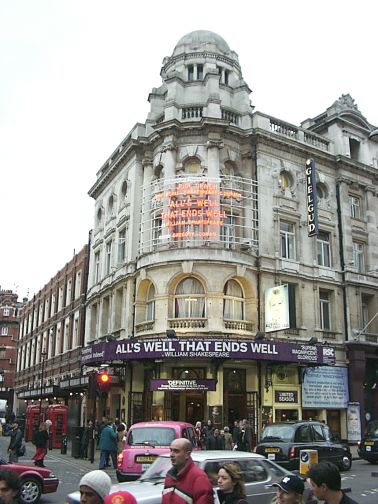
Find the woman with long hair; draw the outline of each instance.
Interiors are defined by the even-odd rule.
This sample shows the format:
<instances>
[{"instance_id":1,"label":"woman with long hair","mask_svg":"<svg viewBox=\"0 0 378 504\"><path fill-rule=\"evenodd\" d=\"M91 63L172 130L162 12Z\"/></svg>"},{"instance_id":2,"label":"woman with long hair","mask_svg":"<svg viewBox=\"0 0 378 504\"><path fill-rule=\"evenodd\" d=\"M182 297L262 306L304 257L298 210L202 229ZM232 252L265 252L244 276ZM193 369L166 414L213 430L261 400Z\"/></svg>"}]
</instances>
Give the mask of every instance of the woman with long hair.
<instances>
[{"instance_id":1,"label":"woman with long hair","mask_svg":"<svg viewBox=\"0 0 378 504\"><path fill-rule=\"evenodd\" d=\"M217 482L219 489L217 492L220 504L247 504L246 496L246 492L244 484L243 475L238 464L232 462L223 464L219 469Z\"/></svg>"},{"instance_id":2,"label":"woman with long hair","mask_svg":"<svg viewBox=\"0 0 378 504\"><path fill-rule=\"evenodd\" d=\"M33 436L33 443L36 447L36 452L32 459L35 465L40 467L44 467L44 459L47 453L47 448L49 437L46 424L45 422L42 422L39 427L38 431L35 432Z\"/></svg>"}]
</instances>

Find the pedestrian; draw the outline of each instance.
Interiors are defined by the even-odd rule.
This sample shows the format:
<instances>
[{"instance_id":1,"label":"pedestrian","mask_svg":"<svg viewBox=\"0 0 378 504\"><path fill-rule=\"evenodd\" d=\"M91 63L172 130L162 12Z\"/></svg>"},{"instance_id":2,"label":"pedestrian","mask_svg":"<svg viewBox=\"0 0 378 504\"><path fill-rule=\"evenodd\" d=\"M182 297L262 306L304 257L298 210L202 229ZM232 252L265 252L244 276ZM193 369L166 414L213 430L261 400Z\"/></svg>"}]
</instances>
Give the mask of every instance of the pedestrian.
<instances>
[{"instance_id":1,"label":"pedestrian","mask_svg":"<svg viewBox=\"0 0 378 504\"><path fill-rule=\"evenodd\" d=\"M339 470L336 465L330 462L321 462L312 466L306 476L311 487L313 493L318 500L324 500L326 504L357 504L357 502L349 497L341 491L341 478Z\"/></svg>"},{"instance_id":2,"label":"pedestrian","mask_svg":"<svg viewBox=\"0 0 378 504\"><path fill-rule=\"evenodd\" d=\"M109 494L111 487L112 483L110 478L108 474L103 471L99 470L94 470L85 474L81 479L79 484L80 496L80 504L103 504L105 497Z\"/></svg>"},{"instance_id":3,"label":"pedestrian","mask_svg":"<svg viewBox=\"0 0 378 504\"><path fill-rule=\"evenodd\" d=\"M213 424L211 420L209 420L211 419L207 420L207 424L204 426L202 432L205 446L207 443L207 439L212 435L213 431Z\"/></svg>"},{"instance_id":4,"label":"pedestrian","mask_svg":"<svg viewBox=\"0 0 378 504\"><path fill-rule=\"evenodd\" d=\"M304 482L299 476L295 475L288 475L283 477L279 483L274 483L270 486L277 487L276 495L271 504L303 504L304 500L303 495L305 487Z\"/></svg>"},{"instance_id":5,"label":"pedestrian","mask_svg":"<svg viewBox=\"0 0 378 504\"><path fill-rule=\"evenodd\" d=\"M232 435L228 426L225 426L223 430L224 432L224 449L227 450L232 450L234 446Z\"/></svg>"},{"instance_id":6,"label":"pedestrian","mask_svg":"<svg viewBox=\"0 0 378 504\"><path fill-rule=\"evenodd\" d=\"M247 504L246 496L246 492L243 479L243 475L238 464L230 462L231 463L226 463L220 466L218 473L217 484L219 488L217 491L218 498L220 504Z\"/></svg>"},{"instance_id":7,"label":"pedestrian","mask_svg":"<svg viewBox=\"0 0 378 504\"><path fill-rule=\"evenodd\" d=\"M240 451L244 451L248 452L252 451L252 441L253 443L252 429L247 419L243 419L241 423L241 428L239 432L239 435L237 443L238 449Z\"/></svg>"},{"instance_id":8,"label":"pedestrian","mask_svg":"<svg viewBox=\"0 0 378 504\"><path fill-rule=\"evenodd\" d=\"M213 488L205 472L195 465L191 457L191 453L193 448L189 440L185 438L177 438L170 444L170 456L172 467L167 473L164 484L162 504L185 504L189 503L198 504L214 504Z\"/></svg>"},{"instance_id":9,"label":"pedestrian","mask_svg":"<svg viewBox=\"0 0 378 504\"><path fill-rule=\"evenodd\" d=\"M107 425L107 418L103 416L101 422L102 423L97 423L97 420L96 423L96 430L97 446L99 446L100 439L103 428Z\"/></svg>"},{"instance_id":10,"label":"pedestrian","mask_svg":"<svg viewBox=\"0 0 378 504\"><path fill-rule=\"evenodd\" d=\"M127 430L126 429L126 425L122 422L120 422L117 427L117 454L118 454L122 453L125 445L126 439Z\"/></svg>"},{"instance_id":11,"label":"pedestrian","mask_svg":"<svg viewBox=\"0 0 378 504\"><path fill-rule=\"evenodd\" d=\"M237 444L239 436L240 429L239 424L240 426L240 422L237 420L235 420L234 423L232 431L233 446L237 448Z\"/></svg>"},{"instance_id":12,"label":"pedestrian","mask_svg":"<svg viewBox=\"0 0 378 504\"><path fill-rule=\"evenodd\" d=\"M16 472L7 470L0 470L0 498L2 504L23 504L20 493L21 489L21 484L18 476Z\"/></svg>"},{"instance_id":13,"label":"pedestrian","mask_svg":"<svg viewBox=\"0 0 378 504\"><path fill-rule=\"evenodd\" d=\"M200 421L197 421L195 425L195 429L194 430L197 442L197 445L199 449L204 449L205 445L204 437L203 436L202 425Z\"/></svg>"},{"instance_id":14,"label":"pedestrian","mask_svg":"<svg viewBox=\"0 0 378 504\"><path fill-rule=\"evenodd\" d=\"M12 420L11 427L9 433L10 438L10 442L8 447L9 459L9 463L18 463L18 454L22 444L22 433L20 429L16 420Z\"/></svg>"},{"instance_id":15,"label":"pedestrian","mask_svg":"<svg viewBox=\"0 0 378 504\"><path fill-rule=\"evenodd\" d=\"M88 420L86 426L84 427L81 439L80 446L80 457L84 459L88 457L88 450L89 442L93 437L93 424L92 420Z\"/></svg>"},{"instance_id":16,"label":"pedestrian","mask_svg":"<svg viewBox=\"0 0 378 504\"><path fill-rule=\"evenodd\" d=\"M206 445L206 449L209 450L224 450L225 448L225 442L224 438L221 437L219 429L215 428L213 433L207 438Z\"/></svg>"},{"instance_id":17,"label":"pedestrian","mask_svg":"<svg viewBox=\"0 0 378 504\"><path fill-rule=\"evenodd\" d=\"M102 428L101 433L99 445L100 455L99 470L109 466L109 455L111 458L112 462L115 469L117 468L117 462L116 458L117 450L117 434L113 429L111 420L107 420L106 425Z\"/></svg>"},{"instance_id":18,"label":"pedestrian","mask_svg":"<svg viewBox=\"0 0 378 504\"><path fill-rule=\"evenodd\" d=\"M35 465L40 467L44 467L44 459L47 453L47 451L49 436L47 429L46 422L41 422L38 430L33 435L33 443L36 448L36 452L32 459Z\"/></svg>"},{"instance_id":19,"label":"pedestrian","mask_svg":"<svg viewBox=\"0 0 378 504\"><path fill-rule=\"evenodd\" d=\"M104 500L104 504L137 504L137 502L135 498L130 492L126 491L120 491L109 494Z\"/></svg>"}]
</instances>

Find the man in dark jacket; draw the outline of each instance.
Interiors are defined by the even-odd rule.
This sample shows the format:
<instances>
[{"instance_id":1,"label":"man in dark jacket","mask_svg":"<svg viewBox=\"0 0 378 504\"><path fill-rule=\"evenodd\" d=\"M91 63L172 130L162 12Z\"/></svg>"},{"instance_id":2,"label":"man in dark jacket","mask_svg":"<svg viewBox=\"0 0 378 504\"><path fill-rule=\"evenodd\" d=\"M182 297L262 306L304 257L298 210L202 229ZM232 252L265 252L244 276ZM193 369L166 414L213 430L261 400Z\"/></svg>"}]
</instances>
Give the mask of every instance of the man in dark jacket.
<instances>
[{"instance_id":1,"label":"man in dark jacket","mask_svg":"<svg viewBox=\"0 0 378 504\"><path fill-rule=\"evenodd\" d=\"M221 436L220 433L219 429L214 429L214 430L213 434L208 437L206 441L206 449L209 450L224 450L225 448L225 442L224 437Z\"/></svg>"},{"instance_id":2,"label":"man in dark jacket","mask_svg":"<svg viewBox=\"0 0 378 504\"><path fill-rule=\"evenodd\" d=\"M10 438L10 442L8 447L9 459L9 463L18 463L18 453L21 447L22 443L22 433L18 426L18 421L14 420L11 425L11 428L9 434Z\"/></svg>"},{"instance_id":3,"label":"man in dark jacket","mask_svg":"<svg viewBox=\"0 0 378 504\"><path fill-rule=\"evenodd\" d=\"M109 465L109 456L111 457L113 466L116 470L117 466L117 462L116 458L117 450L117 434L112 427L112 423L109 419L106 426L102 429L100 439L99 445L100 451L100 458L99 469L103 469Z\"/></svg>"},{"instance_id":4,"label":"man in dark jacket","mask_svg":"<svg viewBox=\"0 0 378 504\"><path fill-rule=\"evenodd\" d=\"M214 496L212 486L205 472L201 469L195 466L191 457L192 445L188 439L184 438L178 438L173 441L170 446L170 458L173 467L169 470L165 478L163 494L162 504L214 504Z\"/></svg>"}]
</instances>

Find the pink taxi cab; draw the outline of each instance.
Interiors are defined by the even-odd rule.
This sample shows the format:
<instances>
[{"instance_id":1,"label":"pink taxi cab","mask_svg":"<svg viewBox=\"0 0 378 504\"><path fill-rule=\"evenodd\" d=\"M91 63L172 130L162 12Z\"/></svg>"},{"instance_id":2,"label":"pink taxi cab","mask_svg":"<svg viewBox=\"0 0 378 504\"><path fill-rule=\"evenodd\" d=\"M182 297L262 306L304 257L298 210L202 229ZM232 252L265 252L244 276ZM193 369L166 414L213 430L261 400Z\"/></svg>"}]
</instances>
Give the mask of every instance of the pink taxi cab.
<instances>
[{"instance_id":1,"label":"pink taxi cab","mask_svg":"<svg viewBox=\"0 0 378 504\"><path fill-rule=\"evenodd\" d=\"M189 423L176 421L151 421L149 422L140 422L132 425L129 430L127 436L124 450L118 457L116 474L119 482L136 480L152 463L160 454L169 452L169 448L171 443L174 439L183 437L189 439L193 445L194 449L198 449L196 438L193 425Z\"/></svg>"}]
</instances>

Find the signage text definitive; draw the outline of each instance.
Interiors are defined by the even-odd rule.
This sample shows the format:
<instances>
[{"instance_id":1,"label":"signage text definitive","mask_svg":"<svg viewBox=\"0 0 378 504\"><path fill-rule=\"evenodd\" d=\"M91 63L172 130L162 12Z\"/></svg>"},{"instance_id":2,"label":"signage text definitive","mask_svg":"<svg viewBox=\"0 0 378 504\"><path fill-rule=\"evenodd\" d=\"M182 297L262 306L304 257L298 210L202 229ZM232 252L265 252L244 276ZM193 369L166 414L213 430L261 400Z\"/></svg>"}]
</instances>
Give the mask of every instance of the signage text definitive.
<instances>
[{"instance_id":1,"label":"signage text definitive","mask_svg":"<svg viewBox=\"0 0 378 504\"><path fill-rule=\"evenodd\" d=\"M305 171L306 177L306 192L307 214L308 236L318 235L318 222L317 199L316 181L315 166L315 162L311 159L306 160L306 167Z\"/></svg>"}]
</instances>

